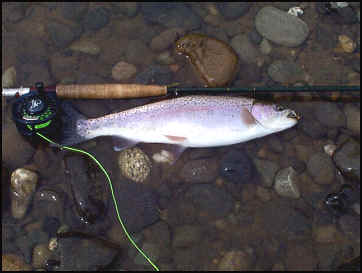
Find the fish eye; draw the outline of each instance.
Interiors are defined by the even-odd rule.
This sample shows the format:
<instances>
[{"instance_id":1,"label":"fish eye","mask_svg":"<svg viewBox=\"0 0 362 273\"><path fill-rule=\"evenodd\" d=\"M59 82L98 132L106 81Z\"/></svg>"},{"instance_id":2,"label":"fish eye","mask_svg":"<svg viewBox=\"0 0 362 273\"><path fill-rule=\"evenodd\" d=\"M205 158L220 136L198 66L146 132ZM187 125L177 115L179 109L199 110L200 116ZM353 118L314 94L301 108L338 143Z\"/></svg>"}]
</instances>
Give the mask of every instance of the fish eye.
<instances>
[{"instance_id":1,"label":"fish eye","mask_svg":"<svg viewBox=\"0 0 362 273\"><path fill-rule=\"evenodd\" d=\"M285 107L281 105L275 105L274 109L277 111L281 111L285 110Z\"/></svg>"}]
</instances>

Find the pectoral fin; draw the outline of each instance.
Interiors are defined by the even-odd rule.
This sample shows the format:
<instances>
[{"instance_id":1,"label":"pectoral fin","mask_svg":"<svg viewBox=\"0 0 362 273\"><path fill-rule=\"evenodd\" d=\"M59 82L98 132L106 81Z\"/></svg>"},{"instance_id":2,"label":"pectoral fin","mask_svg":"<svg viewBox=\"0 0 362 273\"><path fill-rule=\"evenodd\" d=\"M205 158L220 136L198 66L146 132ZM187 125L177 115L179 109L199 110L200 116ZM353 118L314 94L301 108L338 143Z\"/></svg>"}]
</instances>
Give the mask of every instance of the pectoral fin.
<instances>
[{"instance_id":1,"label":"pectoral fin","mask_svg":"<svg viewBox=\"0 0 362 273\"><path fill-rule=\"evenodd\" d=\"M248 126L252 126L256 124L257 122L257 121L254 117L249 111L247 108L243 108L243 109L240 114L241 120L244 124Z\"/></svg>"},{"instance_id":2,"label":"pectoral fin","mask_svg":"<svg viewBox=\"0 0 362 273\"><path fill-rule=\"evenodd\" d=\"M183 141L187 140L187 138L182 136L165 135L164 135L168 140L173 141L180 143L185 142Z\"/></svg>"}]
</instances>

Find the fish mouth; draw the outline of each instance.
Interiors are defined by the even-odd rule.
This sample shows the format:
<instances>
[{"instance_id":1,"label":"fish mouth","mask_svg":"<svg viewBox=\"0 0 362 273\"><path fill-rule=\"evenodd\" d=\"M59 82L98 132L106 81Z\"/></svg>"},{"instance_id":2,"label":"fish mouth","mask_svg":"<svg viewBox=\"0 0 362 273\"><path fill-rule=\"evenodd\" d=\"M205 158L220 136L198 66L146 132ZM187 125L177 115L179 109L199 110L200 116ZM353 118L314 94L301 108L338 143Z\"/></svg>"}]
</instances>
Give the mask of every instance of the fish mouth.
<instances>
[{"instance_id":1,"label":"fish mouth","mask_svg":"<svg viewBox=\"0 0 362 273\"><path fill-rule=\"evenodd\" d=\"M301 116L299 115L294 111L290 111L287 116L289 118L299 120L301 119Z\"/></svg>"}]
</instances>

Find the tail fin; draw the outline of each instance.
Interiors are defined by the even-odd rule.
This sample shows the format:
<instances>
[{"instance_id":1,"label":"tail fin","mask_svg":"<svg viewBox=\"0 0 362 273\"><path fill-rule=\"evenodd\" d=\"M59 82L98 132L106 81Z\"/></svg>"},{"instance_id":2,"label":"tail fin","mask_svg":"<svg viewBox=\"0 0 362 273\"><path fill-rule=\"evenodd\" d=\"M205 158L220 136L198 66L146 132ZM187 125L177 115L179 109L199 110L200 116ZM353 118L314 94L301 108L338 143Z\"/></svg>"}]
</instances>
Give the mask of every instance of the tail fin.
<instances>
[{"instance_id":1,"label":"tail fin","mask_svg":"<svg viewBox=\"0 0 362 273\"><path fill-rule=\"evenodd\" d=\"M63 126L63 133L61 138L59 142L62 145L74 145L85 141L90 138L87 138L85 133L87 118L73 107L70 102L63 101L61 105L62 110L63 114L62 116Z\"/></svg>"}]
</instances>

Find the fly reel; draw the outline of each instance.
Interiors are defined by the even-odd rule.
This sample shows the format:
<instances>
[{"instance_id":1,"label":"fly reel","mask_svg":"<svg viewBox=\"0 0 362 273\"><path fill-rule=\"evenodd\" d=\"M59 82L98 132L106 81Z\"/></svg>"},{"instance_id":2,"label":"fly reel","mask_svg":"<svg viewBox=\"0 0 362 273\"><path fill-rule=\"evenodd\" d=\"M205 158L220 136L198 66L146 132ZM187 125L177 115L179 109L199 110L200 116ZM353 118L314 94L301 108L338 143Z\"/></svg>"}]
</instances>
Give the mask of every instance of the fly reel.
<instances>
[{"instance_id":1,"label":"fly reel","mask_svg":"<svg viewBox=\"0 0 362 273\"><path fill-rule=\"evenodd\" d=\"M12 110L12 115L19 133L32 142L39 143L39 138L35 133L40 133L46 136L52 137L53 139L57 139L61 131L61 124L58 111L59 107L55 92L45 92L44 89L43 83L35 83L36 90L33 90L27 94L21 96L13 103Z\"/></svg>"}]
</instances>

